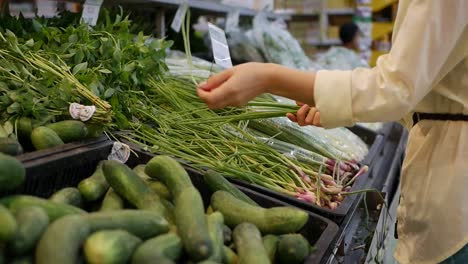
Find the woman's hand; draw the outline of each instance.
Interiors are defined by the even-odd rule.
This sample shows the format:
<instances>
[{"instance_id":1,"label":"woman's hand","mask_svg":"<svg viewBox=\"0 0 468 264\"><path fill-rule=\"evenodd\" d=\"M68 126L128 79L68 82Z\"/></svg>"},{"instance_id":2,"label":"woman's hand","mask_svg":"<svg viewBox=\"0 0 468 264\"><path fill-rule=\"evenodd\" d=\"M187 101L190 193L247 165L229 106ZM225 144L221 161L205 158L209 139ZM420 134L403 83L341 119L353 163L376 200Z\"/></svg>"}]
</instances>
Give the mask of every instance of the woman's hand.
<instances>
[{"instance_id":1,"label":"woman's hand","mask_svg":"<svg viewBox=\"0 0 468 264\"><path fill-rule=\"evenodd\" d=\"M269 84L271 73L271 64L255 63L246 63L224 71L209 78L207 82L200 84L198 88L198 96L212 109L217 109L229 106L239 107L245 105L251 100L263 93L267 92L267 88Z\"/></svg>"},{"instance_id":2,"label":"woman's hand","mask_svg":"<svg viewBox=\"0 0 468 264\"><path fill-rule=\"evenodd\" d=\"M296 122L301 126L313 125L314 126L321 127L320 120L320 114L316 108L300 102L296 102L301 107L297 112L296 114L289 113L287 116L291 121Z\"/></svg>"},{"instance_id":3,"label":"woman's hand","mask_svg":"<svg viewBox=\"0 0 468 264\"><path fill-rule=\"evenodd\" d=\"M207 82L200 84L198 88L198 96L212 109L217 109L232 106L236 107L245 105L251 100L263 93L269 93L304 102L310 105L314 105L314 91L315 73L310 71L301 71L270 63L245 63L222 72L209 78Z\"/></svg>"}]
</instances>

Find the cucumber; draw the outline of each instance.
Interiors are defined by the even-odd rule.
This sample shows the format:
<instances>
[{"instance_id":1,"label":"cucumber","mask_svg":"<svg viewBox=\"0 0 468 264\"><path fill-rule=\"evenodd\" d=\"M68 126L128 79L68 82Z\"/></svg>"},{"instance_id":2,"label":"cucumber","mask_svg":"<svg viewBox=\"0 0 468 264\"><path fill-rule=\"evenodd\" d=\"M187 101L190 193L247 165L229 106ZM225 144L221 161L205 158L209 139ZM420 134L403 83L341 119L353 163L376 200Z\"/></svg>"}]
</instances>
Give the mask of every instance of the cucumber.
<instances>
[{"instance_id":1,"label":"cucumber","mask_svg":"<svg viewBox=\"0 0 468 264\"><path fill-rule=\"evenodd\" d=\"M9 262L9 264L32 264L34 263L33 258L32 256L21 256L23 257L19 257L14 259Z\"/></svg>"},{"instance_id":2,"label":"cucumber","mask_svg":"<svg viewBox=\"0 0 468 264\"><path fill-rule=\"evenodd\" d=\"M232 243L232 231L227 225L223 225L223 240L225 245L228 245Z\"/></svg>"},{"instance_id":3,"label":"cucumber","mask_svg":"<svg viewBox=\"0 0 468 264\"><path fill-rule=\"evenodd\" d=\"M151 178L159 180L165 184L168 188L173 196L174 197L178 195L181 191L188 187L192 187L193 186L189 176L187 172L178 161L168 156L161 155L153 158L148 162L145 169L145 173Z\"/></svg>"},{"instance_id":4,"label":"cucumber","mask_svg":"<svg viewBox=\"0 0 468 264\"><path fill-rule=\"evenodd\" d=\"M225 191L230 193L235 197L248 203L252 205L258 206L258 204L245 194L236 187L226 179L225 179L223 175L212 170L208 170L204 175L204 181L213 193L220 190Z\"/></svg>"},{"instance_id":5,"label":"cucumber","mask_svg":"<svg viewBox=\"0 0 468 264\"><path fill-rule=\"evenodd\" d=\"M151 211L135 210L119 210L121 211L97 212L88 214L82 217L89 223L92 232L93 232L105 229L120 229L125 230L134 235L143 239L146 239L169 231L169 224L163 217L156 213Z\"/></svg>"},{"instance_id":6,"label":"cucumber","mask_svg":"<svg viewBox=\"0 0 468 264\"><path fill-rule=\"evenodd\" d=\"M52 195L52 196L48 199L54 202L73 205L74 206L78 207L82 207L83 203L83 200L80 191L76 188L72 187L68 187L61 190L60 190Z\"/></svg>"},{"instance_id":7,"label":"cucumber","mask_svg":"<svg viewBox=\"0 0 468 264\"><path fill-rule=\"evenodd\" d=\"M172 200L172 196L168 188L161 182L157 181L149 180L150 181L146 181L147 186L154 192L160 196L163 199L170 201Z\"/></svg>"},{"instance_id":8,"label":"cucumber","mask_svg":"<svg viewBox=\"0 0 468 264\"><path fill-rule=\"evenodd\" d=\"M146 181L151 179L145 172L146 165L142 164L141 164L134 167L133 170L140 178Z\"/></svg>"},{"instance_id":9,"label":"cucumber","mask_svg":"<svg viewBox=\"0 0 468 264\"><path fill-rule=\"evenodd\" d=\"M214 212L214 213L208 216L207 215L208 228L212 242L213 246L213 252L209 259L209 260L217 262L221 262L222 258L224 242L223 230L224 224L224 219L222 214L218 212Z\"/></svg>"},{"instance_id":10,"label":"cucumber","mask_svg":"<svg viewBox=\"0 0 468 264\"><path fill-rule=\"evenodd\" d=\"M226 246L223 246L223 250L222 261L223 264L238 264L239 262L238 257L234 251L230 248Z\"/></svg>"},{"instance_id":11,"label":"cucumber","mask_svg":"<svg viewBox=\"0 0 468 264\"><path fill-rule=\"evenodd\" d=\"M53 202L49 200L33 196L25 195L14 195L1 199L0 198L0 203L5 205L10 208L11 211L15 213L22 208L36 206L41 208L46 211L50 221L52 222L59 218L67 215L76 214L87 214L84 210L70 205Z\"/></svg>"},{"instance_id":12,"label":"cucumber","mask_svg":"<svg viewBox=\"0 0 468 264\"><path fill-rule=\"evenodd\" d=\"M17 223L13 215L7 208L2 205L0 205L0 242L7 242L11 240L14 236L16 231L17 231Z\"/></svg>"},{"instance_id":13,"label":"cucumber","mask_svg":"<svg viewBox=\"0 0 468 264\"><path fill-rule=\"evenodd\" d=\"M276 256L280 264L281 263L302 264L309 255L310 245L306 239L302 235L298 234L287 234L279 237L278 247L277 251Z\"/></svg>"},{"instance_id":14,"label":"cucumber","mask_svg":"<svg viewBox=\"0 0 468 264\"><path fill-rule=\"evenodd\" d=\"M222 262L218 262L211 260L205 260L197 263L198 264L219 264Z\"/></svg>"},{"instance_id":15,"label":"cucumber","mask_svg":"<svg viewBox=\"0 0 468 264\"><path fill-rule=\"evenodd\" d=\"M19 155L23 153L23 149L21 145L16 139L10 138L0 138L0 153L15 156Z\"/></svg>"},{"instance_id":16,"label":"cucumber","mask_svg":"<svg viewBox=\"0 0 468 264\"><path fill-rule=\"evenodd\" d=\"M162 257L159 256L148 260L143 260L139 262L135 262L133 261L130 263L135 264L174 264L176 263L172 260L164 257Z\"/></svg>"},{"instance_id":17,"label":"cucumber","mask_svg":"<svg viewBox=\"0 0 468 264\"><path fill-rule=\"evenodd\" d=\"M106 230L104 231L98 231L87 238L84 244L84 253L87 263L92 264L123 264L129 261L134 251L142 241L141 239L123 230Z\"/></svg>"},{"instance_id":18,"label":"cucumber","mask_svg":"<svg viewBox=\"0 0 468 264\"><path fill-rule=\"evenodd\" d=\"M106 180L117 193L137 208L156 212L163 216L170 221L172 221L171 212L165 208L159 196L152 191L138 175L127 166L116 161L112 161L104 161L102 167Z\"/></svg>"},{"instance_id":19,"label":"cucumber","mask_svg":"<svg viewBox=\"0 0 468 264\"><path fill-rule=\"evenodd\" d=\"M143 179L150 189L157 194L162 198L167 200L170 201L173 199L169 190L162 182L158 181L155 180L149 177L145 172L146 165L138 165L132 169L141 179Z\"/></svg>"},{"instance_id":20,"label":"cucumber","mask_svg":"<svg viewBox=\"0 0 468 264\"><path fill-rule=\"evenodd\" d=\"M227 246L223 246L223 258L222 263L225 264L235 264L239 263L239 259L234 251L228 247Z\"/></svg>"},{"instance_id":21,"label":"cucumber","mask_svg":"<svg viewBox=\"0 0 468 264\"><path fill-rule=\"evenodd\" d=\"M291 207L276 207L267 209L260 207L251 205L235 197L229 193L224 191L216 191L211 198L211 205L215 211L219 211L223 214L225 222L229 227L234 227L243 222L248 222L256 225L263 234L281 234L294 233L300 230L304 226L308 219L308 214L302 210Z\"/></svg>"},{"instance_id":22,"label":"cucumber","mask_svg":"<svg viewBox=\"0 0 468 264\"><path fill-rule=\"evenodd\" d=\"M102 161L97 166L97 167L94 173L89 177L83 180L78 184L78 188L81 194L86 201L95 201L101 198L106 192L109 188L109 185L106 180L102 168Z\"/></svg>"},{"instance_id":23,"label":"cucumber","mask_svg":"<svg viewBox=\"0 0 468 264\"><path fill-rule=\"evenodd\" d=\"M48 226L48 227L39 241L36 250L36 256L35 260L36 264L49 264L78 263L78 255L82 244L90 233L90 227L88 222L83 220L82 216L74 215L70 215L59 219Z\"/></svg>"},{"instance_id":24,"label":"cucumber","mask_svg":"<svg viewBox=\"0 0 468 264\"><path fill-rule=\"evenodd\" d=\"M171 233L161 235L148 240L142 243L135 251L132 258L132 264L136 264L155 263L154 259L161 258L166 258L170 260L175 261L179 259L182 253L182 244L181 240L178 235Z\"/></svg>"},{"instance_id":25,"label":"cucumber","mask_svg":"<svg viewBox=\"0 0 468 264\"><path fill-rule=\"evenodd\" d=\"M75 120L66 120L46 125L46 127L51 129L60 137L63 142L67 143L81 140L86 138L88 134L87 126L83 122Z\"/></svg>"},{"instance_id":26,"label":"cucumber","mask_svg":"<svg viewBox=\"0 0 468 264\"><path fill-rule=\"evenodd\" d=\"M262 238L260 232L257 227L253 224L249 223L241 223L234 229L233 234L235 245L238 253L239 259L239 263L244 264L269 264L270 262L266 251L263 245Z\"/></svg>"},{"instance_id":27,"label":"cucumber","mask_svg":"<svg viewBox=\"0 0 468 264\"><path fill-rule=\"evenodd\" d=\"M25 254L33 250L37 243L49 224L49 218L46 212L42 209L38 207L26 207L21 209L16 212L15 216L18 226L17 230L13 239L9 242L8 247L9 252L16 256L20 256Z\"/></svg>"},{"instance_id":28,"label":"cucumber","mask_svg":"<svg viewBox=\"0 0 468 264\"><path fill-rule=\"evenodd\" d=\"M263 237L263 244L266 251L268 255L271 262L274 263L275 263L275 255L277 250L279 238L277 236L273 235L265 235L267 236Z\"/></svg>"},{"instance_id":29,"label":"cucumber","mask_svg":"<svg viewBox=\"0 0 468 264\"><path fill-rule=\"evenodd\" d=\"M102 202L101 206L100 211L112 211L121 210L125 207L124 206L125 201L111 188L109 188Z\"/></svg>"},{"instance_id":30,"label":"cucumber","mask_svg":"<svg viewBox=\"0 0 468 264\"><path fill-rule=\"evenodd\" d=\"M206 210L206 214L209 215L213 213L214 212L211 206L208 206Z\"/></svg>"},{"instance_id":31,"label":"cucumber","mask_svg":"<svg viewBox=\"0 0 468 264\"><path fill-rule=\"evenodd\" d=\"M104 130L104 126L103 126L100 124L96 124L86 123L86 125L88 132L88 138L95 138L99 137L103 134Z\"/></svg>"},{"instance_id":32,"label":"cucumber","mask_svg":"<svg viewBox=\"0 0 468 264\"><path fill-rule=\"evenodd\" d=\"M25 180L26 175L26 171L22 163L15 158L4 154L0 152L0 192L12 190L22 185Z\"/></svg>"},{"instance_id":33,"label":"cucumber","mask_svg":"<svg viewBox=\"0 0 468 264\"><path fill-rule=\"evenodd\" d=\"M193 187L187 187L176 196L175 197L175 205L174 212L176 225L183 242L185 250L194 261L201 261L210 257L213 252L213 245L208 230L207 220L204 211L203 202L200 193Z\"/></svg>"},{"instance_id":34,"label":"cucumber","mask_svg":"<svg viewBox=\"0 0 468 264\"><path fill-rule=\"evenodd\" d=\"M30 118L24 117L18 118L16 124L18 137L27 139L28 137L29 139L33 129L32 121Z\"/></svg>"},{"instance_id":35,"label":"cucumber","mask_svg":"<svg viewBox=\"0 0 468 264\"><path fill-rule=\"evenodd\" d=\"M32 130L31 137L31 141L36 150L41 150L63 145L64 143L61 139L57 134L56 132L49 128L42 126L41 126Z\"/></svg>"}]
</instances>

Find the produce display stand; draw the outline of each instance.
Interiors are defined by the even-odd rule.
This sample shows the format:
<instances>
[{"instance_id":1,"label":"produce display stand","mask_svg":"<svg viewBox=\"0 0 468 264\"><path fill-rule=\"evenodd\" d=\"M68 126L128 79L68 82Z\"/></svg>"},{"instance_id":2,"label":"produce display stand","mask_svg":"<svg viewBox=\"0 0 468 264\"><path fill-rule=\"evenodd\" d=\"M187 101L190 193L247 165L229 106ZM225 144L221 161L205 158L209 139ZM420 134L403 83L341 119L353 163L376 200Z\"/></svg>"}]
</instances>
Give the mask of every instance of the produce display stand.
<instances>
[{"instance_id":1,"label":"produce display stand","mask_svg":"<svg viewBox=\"0 0 468 264\"><path fill-rule=\"evenodd\" d=\"M66 187L72 187L77 186L80 181L90 176L95 169L99 161L107 159L112 149L114 142L106 140L59 152L55 152L47 156L31 155L22 159L27 171L27 177L25 183L14 191L8 194L22 194L33 195L45 198L49 197L56 191ZM327 256L327 252L331 244L335 239L339 229L335 222L308 211L309 216L309 220L300 232L316 249L307 259L306 263L314 264L324 261ZM290 206L286 203L240 186L236 186L243 192L255 201L261 206L267 208L281 206ZM203 176L198 172L188 167L186 168L194 185L200 192L206 206L208 205L212 193L208 188L203 181ZM126 164L133 167L139 164L147 163L154 155L147 152L143 152L135 149ZM0 194L1 197L7 194Z\"/></svg>"},{"instance_id":2,"label":"produce display stand","mask_svg":"<svg viewBox=\"0 0 468 264\"><path fill-rule=\"evenodd\" d=\"M383 150L384 155L375 163L373 172L364 189L376 189L380 194L373 193L361 194L357 197L349 212L340 224L340 231L335 243L330 249L328 261L324 262L328 264L345 263L363 263L367 256L367 251L373 239L377 239L381 234L380 226L378 224L379 218L382 214L387 212L384 208L381 196L383 196L388 207L390 207L390 203L395 196L395 187L399 179L399 174L407 140L407 132L400 124L393 124L391 130L386 138Z\"/></svg>"},{"instance_id":3,"label":"produce display stand","mask_svg":"<svg viewBox=\"0 0 468 264\"><path fill-rule=\"evenodd\" d=\"M229 179L234 183L259 192L286 202L290 204L306 210L311 211L328 218L339 224L350 212L352 206L358 198L358 196L354 195L346 197L338 208L334 210L320 207L316 205L299 200L293 197L287 196L277 192L268 189L261 186L248 183L247 182L234 179ZM350 129L357 135L369 146L369 153L362 163L369 166L369 171L360 176L352 186L351 191L357 191L365 188L366 184L374 171L374 163L381 159L384 142L384 136L374 133L373 131L356 126Z\"/></svg>"},{"instance_id":4,"label":"produce display stand","mask_svg":"<svg viewBox=\"0 0 468 264\"><path fill-rule=\"evenodd\" d=\"M70 186L76 186L83 178L91 175L94 171L97 165L96 160L106 159L111 151L103 151L103 147L108 146L112 146L112 142L104 136L99 138L80 142L72 143L49 149L24 154L17 157L24 165L26 169L27 177L23 185L12 191L5 193L0 193L0 197L11 194L27 194L47 198L57 190Z\"/></svg>"}]
</instances>

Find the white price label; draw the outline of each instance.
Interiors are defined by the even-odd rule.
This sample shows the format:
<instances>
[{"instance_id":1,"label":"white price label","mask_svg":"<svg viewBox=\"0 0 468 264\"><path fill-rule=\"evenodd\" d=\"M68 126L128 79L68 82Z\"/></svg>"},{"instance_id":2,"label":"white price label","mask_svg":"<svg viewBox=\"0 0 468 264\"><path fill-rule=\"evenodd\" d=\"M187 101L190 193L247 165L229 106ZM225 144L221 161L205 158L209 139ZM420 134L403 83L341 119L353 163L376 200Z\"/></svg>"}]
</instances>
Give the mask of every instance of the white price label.
<instances>
[{"instance_id":1,"label":"white price label","mask_svg":"<svg viewBox=\"0 0 468 264\"><path fill-rule=\"evenodd\" d=\"M187 2L184 1L179 7L172 22L171 27L175 32L179 33L181 29L182 24L184 21L184 19L188 10L188 6Z\"/></svg>"},{"instance_id":2,"label":"white price label","mask_svg":"<svg viewBox=\"0 0 468 264\"><path fill-rule=\"evenodd\" d=\"M72 118L76 120L80 120L83 122L90 120L96 111L96 107L94 105L90 106L86 106L79 104L75 103L71 103L69 108L69 112Z\"/></svg>"},{"instance_id":3,"label":"white price label","mask_svg":"<svg viewBox=\"0 0 468 264\"><path fill-rule=\"evenodd\" d=\"M232 68L232 63L225 33L223 30L208 22L209 31L212 47L213 54L216 64L224 68Z\"/></svg>"},{"instance_id":4,"label":"white price label","mask_svg":"<svg viewBox=\"0 0 468 264\"><path fill-rule=\"evenodd\" d=\"M239 24L240 12L238 8L236 8L228 13L226 21L226 25L225 28L226 32L230 32L238 27Z\"/></svg>"},{"instance_id":5,"label":"white price label","mask_svg":"<svg viewBox=\"0 0 468 264\"><path fill-rule=\"evenodd\" d=\"M126 163L128 160L130 156L131 150L129 146L125 144L119 142L115 142L113 145L110 155L108 156L108 160L114 160L122 163Z\"/></svg>"},{"instance_id":6,"label":"white price label","mask_svg":"<svg viewBox=\"0 0 468 264\"><path fill-rule=\"evenodd\" d=\"M87 0L83 6L82 20L86 23L91 26L95 26L97 22L99 15L101 6L103 2L103 0Z\"/></svg>"},{"instance_id":7,"label":"white price label","mask_svg":"<svg viewBox=\"0 0 468 264\"><path fill-rule=\"evenodd\" d=\"M45 0L38 0L36 1L37 11L37 15L40 17L44 16L44 17L48 18L53 17L57 15L57 1Z\"/></svg>"}]
</instances>

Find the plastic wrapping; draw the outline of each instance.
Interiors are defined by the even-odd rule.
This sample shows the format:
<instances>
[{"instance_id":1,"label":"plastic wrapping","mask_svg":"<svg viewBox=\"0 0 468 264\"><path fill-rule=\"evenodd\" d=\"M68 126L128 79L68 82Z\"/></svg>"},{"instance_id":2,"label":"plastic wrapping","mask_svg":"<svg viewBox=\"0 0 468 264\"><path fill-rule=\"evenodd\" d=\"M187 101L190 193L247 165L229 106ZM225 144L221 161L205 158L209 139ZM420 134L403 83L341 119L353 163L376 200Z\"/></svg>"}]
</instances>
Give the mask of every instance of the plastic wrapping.
<instances>
[{"instance_id":1,"label":"plastic wrapping","mask_svg":"<svg viewBox=\"0 0 468 264\"><path fill-rule=\"evenodd\" d=\"M368 149L363 141L345 128L330 130L311 126L301 127L284 117L281 118L259 120L252 120L248 123L250 128L261 132L270 137L274 137L279 140L292 144L317 153L331 159L352 161L350 160L362 161L367 154Z\"/></svg>"},{"instance_id":2,"label":"plastic wrapping","mask_svg":"<svg viewBox=\"0 0 468 264\"><path fill-rule=\"evenodd\" d=\"M376 132L382 129L384 125L384 123L358 123L358 125L359 125L375 132Z\"/></svg>"},{"instance_id":3,"label":"plastic wrapping","mask_svg":"<svg viewBox=\"0 0 468 264\"><path fill-rule=\"evenodd\" d=\"M253 35L257 44L269 62L280 64L292 68L307 70L311 68L310 60L306 55L297 40L286 30L282 29L283 28L274 24L276 23L271 23L264 12L260 12L254 19L253 24Z\"/></svg>"},{"instance_id":4,"label":"plastic wrapping","mask_svg":"<svg viewBox=\"0 0 468 264\"><path fill-rule=\"evenodd\" d=\"M317 69L338 70L352 70L359 67L363 67L367 68L369 67L368 63L364 60L355 52L349 49L342 47L331 47L327 52L317 55L315 60L313 60L313 68Z\"/></svg>"},{"instance_id":5,"label":"plastic wrapping","mask_svg":"<svg viewBox=\"0 0 468 264\"><path fill-rule=\"evenodd\" d=\"M192 57L192 67L190 67L186 57L186 53L179 51L170 51L166 59L166 63L169 69L169 74L176 76L192 76L205 79L216 73L222 71L221 67L213 63L196 57Z\"/></svg>"},{"instance_id":6,"label":"plastic wrapping","mask_svg":"<svg viewBox=\"0 0 468 264\"><path fill-rule=\"evenodd\" d=\"M246 36L245 32L240 29L236 29L228 33L228 42L230 49L232 58L237 61L258 62L265 62L264 58L257 48L251 44L251 42L247 36Z\"/></svg>"}]
</instances>

